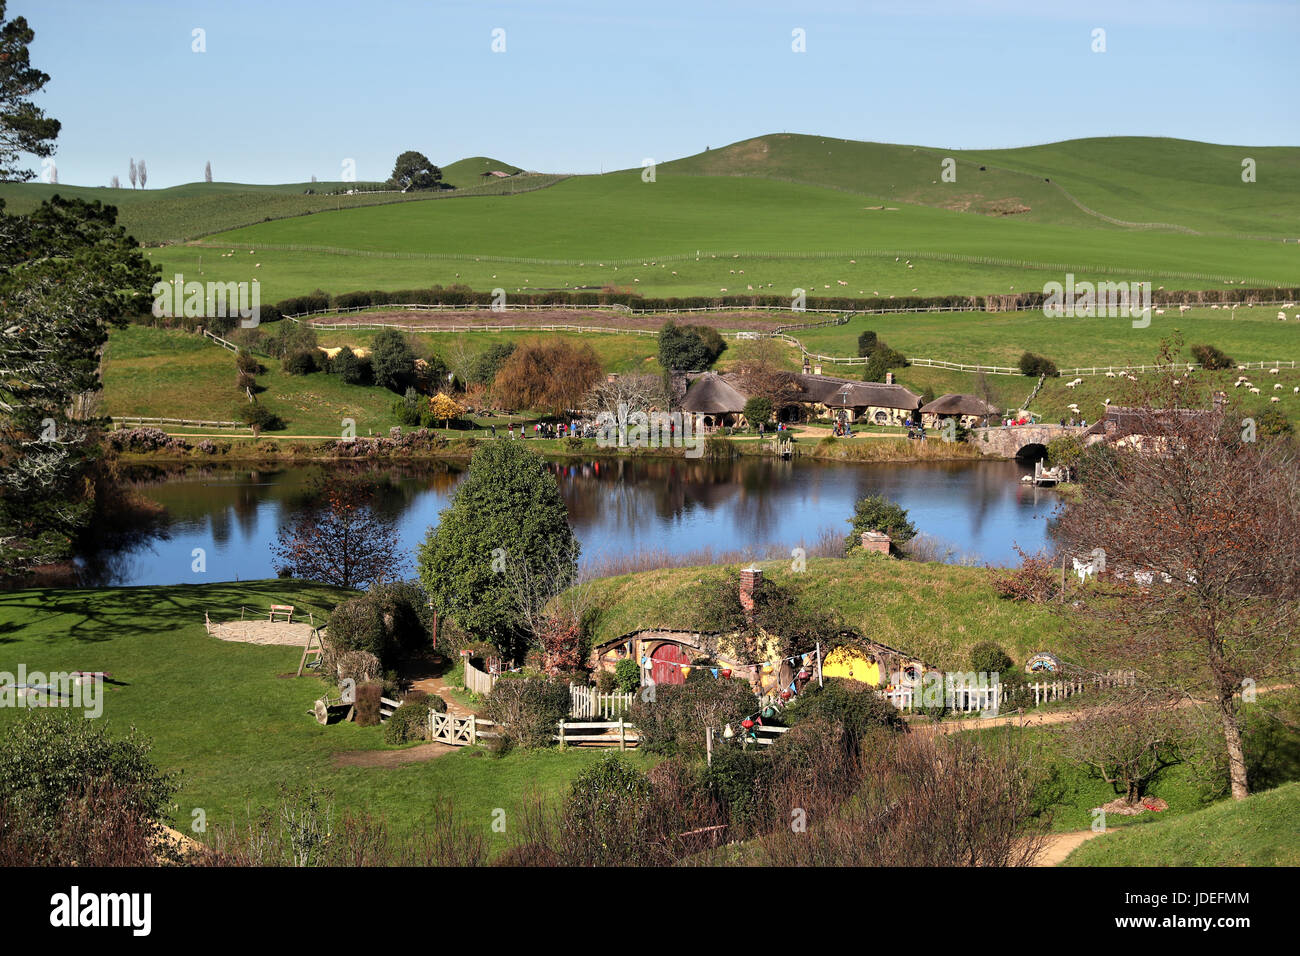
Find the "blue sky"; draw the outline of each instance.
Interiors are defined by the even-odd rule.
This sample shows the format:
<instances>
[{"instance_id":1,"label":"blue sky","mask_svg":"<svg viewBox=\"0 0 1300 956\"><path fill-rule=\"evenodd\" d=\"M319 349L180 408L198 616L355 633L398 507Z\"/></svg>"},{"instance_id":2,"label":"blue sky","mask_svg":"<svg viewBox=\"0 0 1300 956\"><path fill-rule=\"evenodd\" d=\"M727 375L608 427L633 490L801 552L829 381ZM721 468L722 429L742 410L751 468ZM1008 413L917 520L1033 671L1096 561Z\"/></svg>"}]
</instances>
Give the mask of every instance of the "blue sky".
<instances>
[{"instance_id":1,"label":"blue sky","mask_svg":"<svg viewBox=\"0 0 1300 956\"><path fill-rule=\"evenodd\" d=\"M725 0L462 2L243 0L10 0L8 15L24 15L36 32L32 63L53 77L38 102L64 124L56 156L60 182L103 186L115 172L125 184L129 157L147 159L150 189L201 179L207 159L219 181L286 182L338 179L344 159L354 159L359 179L384 179L401 150L418 149L440 164L477 154L544 171L594 172L671 159L759 134L784 131L952 148L1017 146L1095 135L1160 135L1244 145L1297 145L1300 122L1300 4L1294 0L1101 0L898 0L894 2L732 2ZM194 29L205 30L206 53L192 52ZM494 29L505 30L505 52L491 51ZM804 30L806 53L791 50L795 29ZM1096 28L1105 30L1105 53L1092 52Z\"/></svg>"}]
</instances>

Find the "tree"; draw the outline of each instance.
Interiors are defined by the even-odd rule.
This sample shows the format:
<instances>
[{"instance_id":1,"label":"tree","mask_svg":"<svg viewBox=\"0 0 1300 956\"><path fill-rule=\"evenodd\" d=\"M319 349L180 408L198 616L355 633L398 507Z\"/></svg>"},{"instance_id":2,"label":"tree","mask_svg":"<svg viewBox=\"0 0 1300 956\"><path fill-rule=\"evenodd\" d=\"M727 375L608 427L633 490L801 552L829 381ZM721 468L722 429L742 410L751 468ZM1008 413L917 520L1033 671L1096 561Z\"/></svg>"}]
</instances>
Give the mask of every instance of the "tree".
<instances>
[{"instance_id":1,"label":"tree","mask_svg":"<svg viewBox=\"0 0 1300 956\"><path fill-rule=\"evenodd\" d=\"M669 411L670 400L662 377L650 374L627 374L618 376L612 381L601 381L588 390L581 403L583 410L593 417L604 412L617 416L621 404L629 411Z\"/></svg>"},{"instance_id":2,"label":"tree","mask_svg":"<svg viewBox=\"0 0 1300 956\"><path fill-rule=\"evenodd\" d=\"M147 187L147 177L148 176L145 162L142 158L137 165L137 169L141 190Z\"/></svg>"},{"instance_id":3,"label":"tree","mask_svg":"<svg viewBox=\"0 0 1300 956\"><path fill-rule=\"evenodd\" d=\"M1066 555L1087 556L1102 548L1107 574L1088 587L1078 589L1070 603L1082 631L1081 647L1093 657L1136 670L1145 685L1162 688L1212 714L1224 738L1232 795L1242 800L1249 792L1238 696L1270 682L1295 680L1300 629L1300 481L1294 447L1281 440L1243 441L1239 412L1220 405L1208 410L1191 407L1191 383L1166 379L1146 395L1129 417L1130 438L1106 456L1090 457L1079 496L1068 504L1058 523L1058 538Z\"/></svg>"},{"instance_id":4,"label":"tree","mask_svg":"<svg viewBox=\"0 0 1300 956\"><path fill-rule=\"evenodd\" d=\"M120 179L116 174L111 177L110 184L110 188L117 189L121 189Z\"/></svg>"},{"instance_id":5,"label":"tree","mask_svg":"<svg viewBox=\"0 0 1300 956\"><path fill-rule=\"evenodd\" d=\"M434 418L444 420L444 428L449 427L450 420L459 417L464 411L461 405L451 398L443 393L439 392L430 401L430 410Z\"/></svg>"},{"instance_id":6,"label":"tree","mask_svg":"<svg viewBox=\"0 0 1300 956\"><path fill-rule=\"evenodd\" d=\"M779 415L798 405L803 398L804 390L798 376L765 359L755 360L745 359L736 363L733 369L742 391L752 396L766 400L769 404L768 419L774 413ZM758 423L746 413L746 417L753 425Z\"/></svg>"},{"instance_id":7,"label":"tree","mask_svg":"<svg viewBox=\"0 0 1300 956\"><path fill-rule=\"evenodd\" d=\"M876 339L875 344L868 354L868 361L864 369L863 381L872 382L884 382L887 372L895 368L907 367L908 361L904 355L888 346L883 340Z\"/></svg>"},{"instance_id":8,"label":"tree","mask_svg":"<svg viewBox=\"0 0 1300 956\"><path fill-rule=\"evenodd\" d=\"M407 151L400 154L397 158L389 183L404 192L440 188L442 177L442 170L433 164L425 155L416 151Z\"/></svg>"},{"instance_id":9,"label":"tree","mask_svg":"<svg viewBox=\"0 0 1300 956\"><path fill-rule=\"evenodd\" d=\"M47 117L32 101L32 97L41 91L49 81L49 76L31 66L28 48L35 35L23 17L5 20L6 0L0 0L0 181L29 181L36 174L19 166L20 155L26 152L41 158L51 156L60 128L60 122Z\"/></svg>"},{"instance_id":10,"label":"tree","mask_svg":"<svg viewBox=\"0 0 1300 956\"><path fill-rule=\"evenodd\" d=\"M705 326L677 325L670 320L665 323L659 334L658 356L660 364L665 370L699 371L709 368L727 346L715 329Z\"/></svg>"},{"instance_id":11,"label":"tree","mask_svg":"<svg viewBox=\"0 0 1300 956\"><path fill-rule=\"evenodd\" d=\"M99 362L110 322L123 322L125 315L144 310L157 270L115 223L115 208L54 196L27 216L7 216L0 208L0 302L5 316L0 325L0 558L0 565L12 568L33 566L64 558L93 518L96 486L106 479L95 450L98 421L92 411L100 389Z\"/></svg>"},{"instance_id":12,"label":"tree","mask_svg":"<svg viewBox=\"0 0 1300 956\"><path fill-rule=\"evenodd\" d=\"M341 347L339 351L330 362L330 369L331 373L338 375L344 383L354 385L363 384L365 377L365 366L350 347L345 345Z\"/></svg>"},{"instance_id":13,"label":"tree","mask_svg":"<svg viewBox=\"0 0 1300 956\"><path fill-rule=\"evenodd\" d=\"M518 410L535 409L561 415L580 404L584 396L602 375L600 360L589 344L576 345L563 341L535 341L520 345L503 364L493 384L494 395L507 407Z\"/></svg>"},{"instance_id":14,"label":"tree","mask_svg":"<svg viewBox=\"0 0 1300 956\"><path fill-rule=\"evenodd\" d=\"M533 600L521 600L521 593L539 596L573 580L579 551L560 492L543 459L517 443L494 442L476 449L467 474L455 491L437 526L431 528L418 553L419 578L439 612L451 618L461 629L493 642L506 657L516 657L528 641L522 604L535 607Z\"/></svg>"},{"instance_id":15,"label":"tree","mask_svg":"<svg viewBox=\"0 0 1300 956\"><path fill-rule=\"evenodd\" d=\"M378 510L375 503L380 488L372 481L364 478L341 479L317 479L312 489L309 504L292 524L280 527L277 542L272 546L277 574L353 588L397 578L406 560L400 556L396 517Z\"/></svg>"},{"instance_id":16,"label":"tree","mask_svg":"<svg viewBox=\"0 0 1300 956\"><path fill-rule=\"evenodd\" d=\"M133 189L136 188L138 180L138 169L136 163L132 157L130 160L128 177Z\"/></svg>"},{"instance_id":17,"label":"tree","mask_svg":"<svg viewBox=\"0 0 1300 956\"><path fill-rule=\"evenodd\" d=\"M858 357L864 357L868 356L875 350L877 343L877 333L870 330L865 330L858 336Z\"/></svg>"},{"instance_id":18,"label":"tree","mask_svg":"<svg viewBox=\"0 0 1300 956\"><path fill-rule=\"evenodd\" d=\"M1057 366L1051 359L1027 351L1019 358L1018 367L1022 374L1031 377L1037 376L1058 377L1059 373Z\"/></svg>"},{"instance_id":19,"label":"tree","mask_svg":"<svg viewBox=\"0 0 1300 956\"><path fill-rule=\"evenodd\" d=\"M761 424L766 424L771 418L773 411L771 399L757 395L747 400L744 406L743 415L750 425L756 427Z\"/></svg>"},{"instance_id":20,"label":"tree","mask_svg":"<svg viewBox=\"0 0 1300 956\"><path fill-rule=\"evenodd\" d=\"M397 329L382 329L373 340L370 357L373 381L378 385L396 392L400 392L413 382L415 373L415 355L406 339Z\"/></svg>"},{"instance_id":21,"label":"tree","mask_svg":"<svg viewBox=\"0 0 1300 956\"><path fill-rule=\"evenodd\" d=\"M906 510L896 503L878 495L869 495L857 500L854 516L849 520L852 530L845 540L846 551L851 551L861 545L861 533L868 531L884 532L890 536L892 545L896 546L915 537L917 531L910 521Z\"/></svg>"},{"instance_id":22,"label":"tree","mask_svg":"<svg viewBox=\"0 0 1300 956\"><path fill-rule=\"evenodd\" d=\"M513 342L491 344L474 355L467 365L466 380L475 384L491 386L501 368L517 348Z\"/></svg>"},{"instance_id":23,"label":"tree","mask_svg":"<svg viewBox=\"0 0 1300 956\"><path fill-rule=\"evenodd\" d=\"M1111 693L1104 699L1085 709L1081 717L1068 726L1063 737L1063 751L1067 756L1088 768L1111 786L1129 805L1136 805L1146 794L1148 788L1163 770L1181 760L1180 752L1188 738L1188 725L1170 705L1172 700L1152 699L1152 695L1140 689L1125 687Z\"/></svg>"},{"instance_id":24,"label":"tree","mask_svg":"<svg viewBox=\"0 0 1300 956\"><path fill-rule=\"evenodd\" d=\"M205 182L209 183L213 182L212 170L210 161L206 161L204 176Z\"/></svg>"}]
</instances>

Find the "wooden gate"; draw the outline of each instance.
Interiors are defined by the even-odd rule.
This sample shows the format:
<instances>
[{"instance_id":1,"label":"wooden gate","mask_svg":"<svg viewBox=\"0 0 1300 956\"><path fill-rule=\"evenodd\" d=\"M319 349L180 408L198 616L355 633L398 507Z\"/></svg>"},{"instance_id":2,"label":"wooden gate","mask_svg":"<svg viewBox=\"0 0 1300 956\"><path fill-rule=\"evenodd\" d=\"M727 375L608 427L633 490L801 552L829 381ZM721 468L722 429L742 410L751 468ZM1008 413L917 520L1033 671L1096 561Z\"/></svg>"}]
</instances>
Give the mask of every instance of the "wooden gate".
<instances>
[{"instance_id":1,"label":"wooden gate","mask_svg":"<svg viewBox=\"0 0 1300 956\"><path fill-rule=\"evenodd\" d=\"M666 642L659 645L651 652L651 678L657 684L681 684L685 682L685 678L680 669L681 665L690 663L690 658L679 644Z\"/></svg>"},{"instance_id":2,"label":"wooden gate","mask_svg":"<svg viewBox=\"0 0 1300 956\"><path fill-rule=\"evenodd\" d=\"M478 735L475 715L460 717L453 714L430 711L430 740L454 746L466 746L476 744Z\"/></svg>"}]
</instances>

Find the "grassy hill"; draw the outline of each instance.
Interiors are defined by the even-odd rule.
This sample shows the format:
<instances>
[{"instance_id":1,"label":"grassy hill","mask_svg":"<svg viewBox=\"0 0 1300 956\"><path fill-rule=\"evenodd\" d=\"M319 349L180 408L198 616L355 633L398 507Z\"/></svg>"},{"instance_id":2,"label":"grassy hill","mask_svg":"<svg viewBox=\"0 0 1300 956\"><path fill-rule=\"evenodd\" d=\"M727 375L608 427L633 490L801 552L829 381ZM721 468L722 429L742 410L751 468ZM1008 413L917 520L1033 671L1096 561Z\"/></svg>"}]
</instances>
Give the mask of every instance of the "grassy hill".
<instances>
[{"instance_id":1,"label":"grassy hill","mask_svg":"<svg viewBox=\"0 0 1300 956\"><path fill-rule=\"evenodd\" d=\"M118 206L120 223L128 233L144 244L179 242L264 221L368 206L477 195L494 195L551 183L560 177L527 176L512 180L483 179L478 173L487 168L516 172L518 168L481 156L452 163L443 174L458 190L403 194L393 191L346 193L348 189L378 185L373 183L315 182L281 184L193 183L162 189L135 190L36 183L0 183L0 195L9 213L26 213L54 194Z\"/></svg>"},{"instance_id":2,"label":"grassy hill","mask_svg":"<svg viewBox=\"0 0 1300 956\"><path fill-rule=\"evenodd\" d=\"M757 176L831 187L896 201L993 216L1095 228L1124 228L1115 222L1162 225L1198 231L1293 238L1300 236L1300 148L1232 146L1156 137L1104 137L1003 150L950 150L789 134L770 134L661 165L660 172L721 176ZM1243 158L1257 161L1257 182L1246 184L1241 179ZM949 156L956 161L956 182L942 181L941 162Z\"/></svg>"},{"instance_id":3,"label":"grassy hill","mask_svg":"<svg viewBox=\"0 0 1300 956\"><path fill-rule=\"evenodd\" d=\"M1070 650L1062 644L1061 620L1049 610L999 598L992 589L993 570L952 565L881 560L856 553L847 558L808 558L806 572L793 572L788 561L757 562L768 578L795 591L799 603L810 607L838 609L845 623L858 628L864 635L915 655L944 670L969 667L969 651L977 642L989 640L999 643L1014 659L1023 660L1046 648L1068 659ZM720 573L716 567L666 569L596 580L593 605L601 610L592 640L600 643L645 628L692 629L697 626L695 614L703 592L700 582L711 580Z\"/></svg>"},{"instance_id":4,"label":"grassy hill","mask_svg":"<svg viewBox=\"0 0 1300 956\"><path fill-rule=\"evenodd\" d=\"M1064 863L1071 866L1290 866L1300 865L1300 831L1295 824L1300 815L1300 781L1250 796L1245 801L1225 801L1189 814L1169 819L1152 818L1091 840L1076 849Z\"/></svg>"}]
</instances>

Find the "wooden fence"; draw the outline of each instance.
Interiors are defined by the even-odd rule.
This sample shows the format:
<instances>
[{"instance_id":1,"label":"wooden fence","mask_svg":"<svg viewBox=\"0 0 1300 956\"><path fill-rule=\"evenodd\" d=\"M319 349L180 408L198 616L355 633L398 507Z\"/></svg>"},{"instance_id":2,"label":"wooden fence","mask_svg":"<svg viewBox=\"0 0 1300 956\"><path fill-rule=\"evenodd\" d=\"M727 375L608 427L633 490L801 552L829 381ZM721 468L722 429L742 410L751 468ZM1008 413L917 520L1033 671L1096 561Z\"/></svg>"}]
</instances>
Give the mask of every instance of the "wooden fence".
<instances>
[{"instance_id":1,"label":"wooden fence","mask_svg":"<svg viewBox=\"0 0 1300 956\"><path fill-rule=\"evenodd\" d=\"M622 750L637 746L641 739L635 727L620 718L612 721L557 722L557 732L551 739L565 746L617 746ZM500 728L495 722L471 713L465 716L429 711L429 740L453 746L471 746L485 739L495 739L501 737Z\"/></svg>"},{"instance_id":2,"label":"wooden fence","mask_svg":"<svg viewBox=\"0 0 1300 956\"><path fill-rule=\"evenodd\" d=\"M490 692L498 677L480 670L473 665L468 658L464 658L465 688L472 693L482 696Z\"/></svg>"},{"instance_id":3,"label":"wooden fence","mask_svg":"<svg viewBox=\"0 0 1300 956\"><path fill-rule=\"evenodd\" d=\"M170 425L189 428L247 429L251 430L250 426L239 422L232 422L136 416L115 416L110 419L114 430L124 427L136 427L150 425Z\"/></svg>"},{"instance_id":4,"label":"wooden fence","mask_svg":"<svg viewBox=\"0 0 1300 956\"><path fill-rule=\"evenodd\" d=\"M571 715L579 720L601 718L608 720L620 718L627 713L636 695L632 692L622 693L600 693L595 687L570 684L571 704Z\"/></svg>"}]
</instances>

